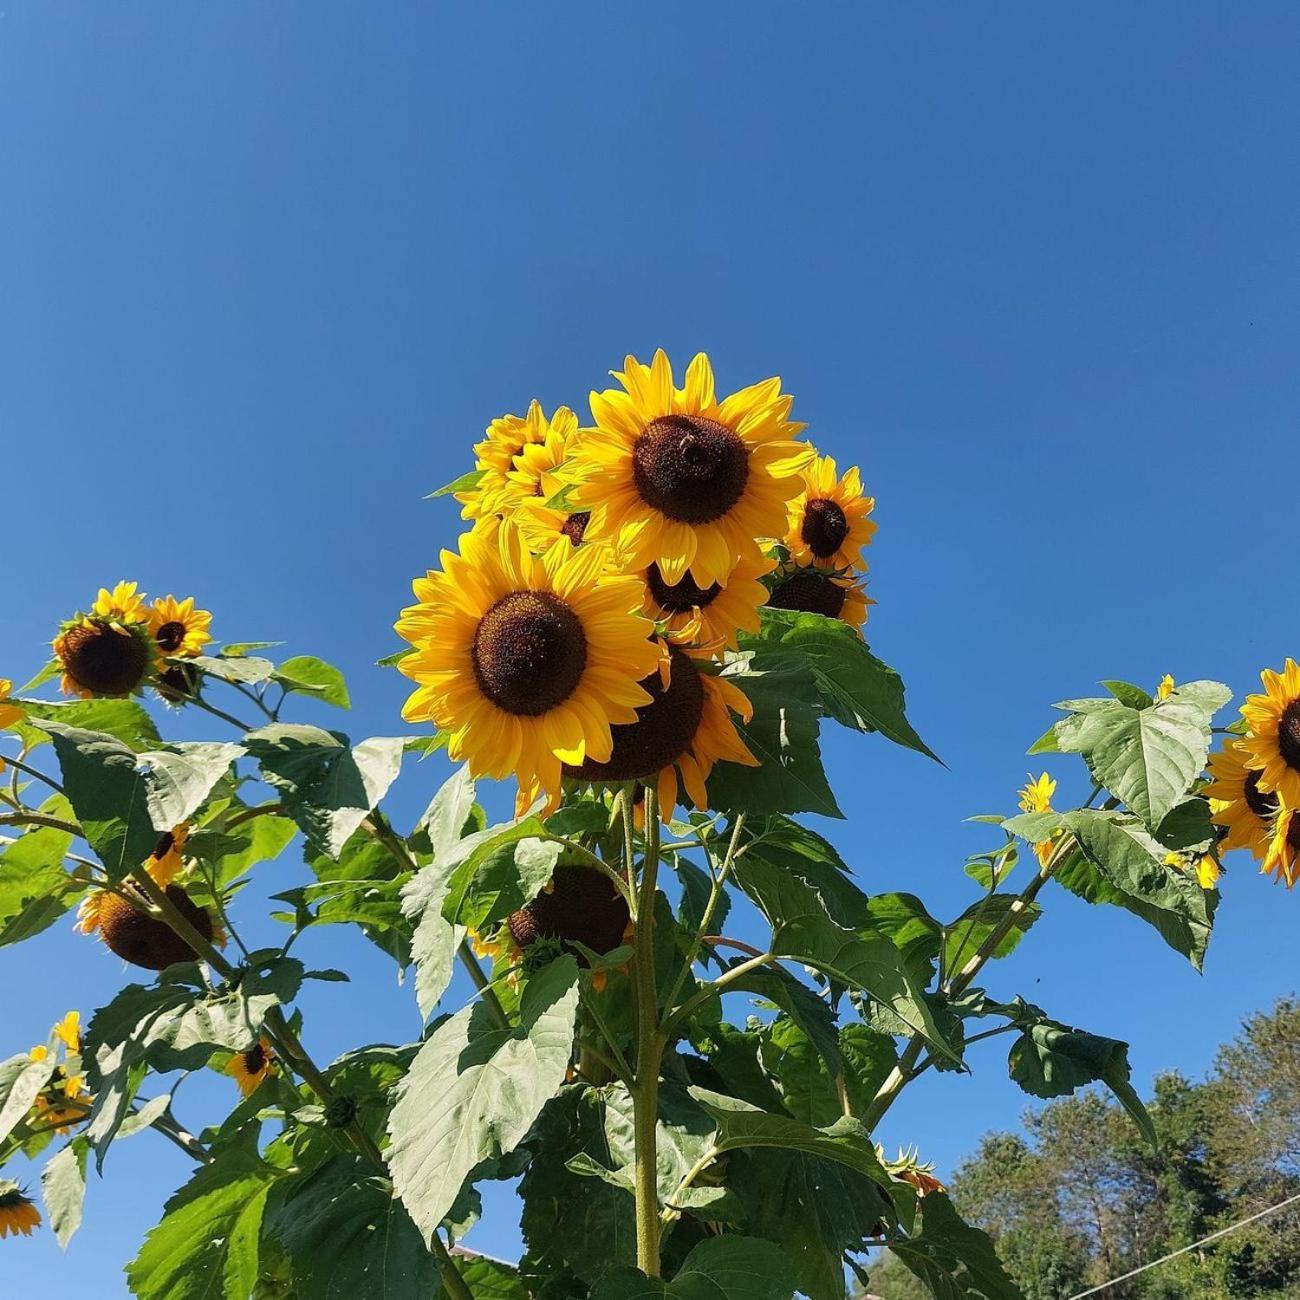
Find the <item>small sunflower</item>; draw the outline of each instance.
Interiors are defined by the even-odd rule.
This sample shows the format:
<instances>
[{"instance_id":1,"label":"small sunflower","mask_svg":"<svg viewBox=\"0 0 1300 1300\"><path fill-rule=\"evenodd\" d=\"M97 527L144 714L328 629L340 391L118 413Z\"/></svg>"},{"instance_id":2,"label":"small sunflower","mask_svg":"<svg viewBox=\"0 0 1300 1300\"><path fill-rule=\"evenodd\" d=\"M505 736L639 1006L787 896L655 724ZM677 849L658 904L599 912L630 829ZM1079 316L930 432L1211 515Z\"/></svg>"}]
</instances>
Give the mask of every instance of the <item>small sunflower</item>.
<instances>
[{"instance_id":1,"label":"small sunflower","mask_svg":"<svg viewBox=\"0 0 1300 1300\"><path fill-rule=\"evenodd\" d=\"M13 684L10 679L0 678L0 730L9 727L24 716L23 710L17 706L5 702L12 696Z\"/></svg>"},{"instance_id":2,"label":"small sunflower","mask_svg":"<svg viewBox=\"0 0 1300 1300\"><path fill-rule=\"evenodd\" d=\"M183 855L189 835L189 823L184 823L163 834L144 865L150 876L161 888L168 888L184 866Z\"/></svg>"},{"instance_id":3,"label":"small sunflower","mask_svg":"<svg viewBox=\"0 0 1300 1300\"><path fill-rule=\"evenodd\" d=\"M648 367L629 355L622 372L612 372L624 390L611 389L589 396L596 428L583 430L573 454L573 504L592 512L587 537L608 542L630 568L643 570L655 562L667 583L676 584L688 573L701 586L724 581L740 558L758 553L756 538L778 535L783 529L787 502L801 490L799 473L811 458L811 449L792 440L804 426L789 419L793 398L781 392L780 378L771 378L717 401L712 369L706 354L698 354L687 369L684 388L676 389L669 360L661 349Z\"/></svg>"},{"instance_id":4,"label":"small sunflower","mask_svg":"<svg viewBox=\"0 0 1300 1300\"><path fill-rule=\"evenodd\" d=\"M1278 808L1278 796L1260 789L1261 771L1248 765L1249 751L1244 740L1233 740L1209 757L1208 767L1212 780L1203 792L1210 801L1212 822L1227 829L1221 845L1223 850L1248 849L1258 862L1265 858L1273 833L1273 824Z\"/></svg>"},{"instance_id":5,"label":"small sunflower","mask_svg":"<svg viewBox=\"0 0 1300 1300\"><path fill-rule=\"evenodd\" d=\"M511 504L535 497L546 499L558 492L563 484L556 473L578 428L576 414L569 408L560 406L549 419L538 401L533 399L524 418L509 413L493 421L488 427L486 439L475 446L476 467L480 472L479 481L473 489L455 494L463 507L462 517L473 520L487 518L508 508Z\"/></svg>"},{"instance_id":6,"label":"small sunflower","mask_svg":"<svg viewBox=\"0 0 1300 1300\"><path fill-rule=\"evenodd\" d=\"M226 1070L235 1080L242 1095L248 1098L269 1077L275 1073L274 1053L268 1040L264 1036L251 1047L233 1055Z\"/></svg>"},{"instance_id":7,"label":"small sunflower","mask_svg":"<svg viewBox=\"0 0 1300 1300\"><path fill-rule=\"evenodd\" d=\"M416 650L399 662L400 670L418 684L403 710L407 721L429 720L452 733L447 750L454 760L467 759L474 774L503 777L514 771L522 786L538 784L552 794L559 789L562 763L609 758L612 750L611 724L635 721L636 707L650 698L636 681L654 670L660 653L649 639L653 626L638 613L642 593L636 579L607 575L601 548L552 548L543 556L531 556L513 525L503 524L494 545L470 534L462 538L460 555L442 552L443 569L413 583L418 603L404 611L396 629Z\"/></svg>"},{"instance_id":8,"label":"small sunflower","mask_svg":"<svg viewBox=\"0 0 1300 1300\"><path fill-rule=\"evenodd\" d=\"M725 581L699 587L687 573L678 584L667 585L657 565L653 564L644 572L645 598L643 609L647 616L664 625L669 639L679 643L719 649L738 647L738 631L757 632L760 625L759 610L767 601L768 591L758 579L775 568L775 560L759 555L742 557Z\"/></svg>"},{"instance_id":9,"label":"small sunflower","mask_svg":"<svg viewBox=\"0 0 1300 1300\"><path fill-rule=\"evenodd\" d=\"M1288 889L1292 888L1300 877L1300 808L1291 809L1283 799L1275 820L1273 834L1261 866L1261 874L1271 874L1276 881L1285 883Z\"/></svg>"},{"instance_id":10,"label":"small sunflower","mask_svg":"<svg viewBox=\"0 0 1300 1300\"><path fill-rule=\"evenodd\" d=\"M767 600L768 607L816 613L841 620L858 629L865 623L869 606L874 603L865 593L860 579L849 574L835 575L823 573L814 568L802 568L777 575Z\"/></svg>"},{"instance_id":11,"label":"small sunflower","mask_svg":"<svg viewBox=\"0 0 1300 1300\"><path fill-rule=\"evenodd\" d=\"M33 1229L41 1224L41 1215L32 1200L27 1196L18 1183L11 1180L0 1180L0 1239L12 1234L30 1236Z\"/></svg>"},{"instance_id":12,"label":"small sunflower","mask_svg":"<svg viewBox=\"0 0 1300 1300\"><path fill-rule=\"evenodd\" d=\"M1300 807L1300 665L1288 657L1281 673L1267 669L1260 673L1265 692L1249 696L1240 710L1251 731L1243 741L1248 765L1261 771L1260 789L1277 795L1291 807Z\"/></svg>"},{"instance_id":13,"label":"small sunflower","mask_svg":"<svg viewBox=\"0 0 1300 1300\"><path fill-rule=\"evenodd\" d=\"M933 1192L944 1192L948 1189L934 1174L934 1162L921 1162L917 1149L907 1150L900 1149L897 1158L891 1162L885 1157L883 1147L876 1143L877 1157L892 1176L911 1185L921 1198Z\"/></svg>"},{"instance_id":14,"label":"small sunflower","mask_svg":"<svg viewBox=\"0 0 1300 1300\"><path fill-rule=\"evenodd\" d=\"M537 497L518 503L513 518L530 549L537 554L543 553L563 538L572 547L582 546L590 516L590 511L572 511L550 506Z\"/></svg>"},{"instance_id":15,"label":"small sunflower","mask_svg":"<svg viewBox=\"0 0 1300 1300\"><path fill-rule=\"evenodd\" d=\"M138 584L134 582L119 582L111 591L101 588L90 613L105 621L126 624L137 624L146 621L145 594L137 592Z\"/></svg>"},{"instance_id":16,"label":"small sunflower","mask_svg":"<svg viewBox=\"0 0 1300 1300\"><path fill-rule=\"evenodd\" d=\"M1028 813L1041 813L1053 811L1051 801L1057 787L1057 782L1044 772L1036 779L1031 776L1027 784L1018 793L1020 811ZM1055 840L1050 838L1033 844L1034 853L1041 866L1045 866L1051 856L1055 846Z\"/></svg>"},{"instance_id":17,"label":"small sunflower","mask_svg":"<svg viewBox=\"0 0 1300 1300\"><path fill-rule=\"evenodd\" d=\"M1167 699L1176 690L1176 684L1172 674L1165 674L1162 678L1157 688L1156 697L1157 702Z\"/></svg>"},{"instance_id":18,"label":"small sunflower","mask_svg":"<svg viewBox=\"0 0 1300 1300\"><path fill-rule=\"evenodd\" d=\"M156 648L160 670L165 666L162 661L172 657L191 658L201 653L205 645L212 641L210 631L212 616L210 612L196 608L193 596L180 601L169 595L154 601L148 613L148 629Z\"/></svg>"},{"instance_id":19,"label":"small sunflower","mask_svg":"<svg viewBox=\"0 0 1300 1300\"><path fill-rule=\"evenodd\" d=\"M831 569L862 568L862 550L871 540L878 526L868 518L874 508L875 500L863 493L858 467L852 467L840 478L833 458L818 456L803 474L804 491L789 506L786 542L795 563Z\"/></svg>"},{"instance_id":20,"label":"small sunflower","mask_svg":"<svg viewBox=\"0 0 1300 1300\"><path fill-rule=\"evenodd\" d=\"M588 783L615 784L633 780L657 785L660 813L666 821L679 800L679 782L697 809L708 807L706 781L716 762L725 760L749 766L759 765L737 731L731 716L733 712L747 722L752 716L752 705L743 692L730 681L702 671L688 653L671 646L665 666L640 681L651 702L637 709L634 723L613 727L613 749L605 760L590 759L565 769L565 776Z\"/></svg>"}]
</instances>

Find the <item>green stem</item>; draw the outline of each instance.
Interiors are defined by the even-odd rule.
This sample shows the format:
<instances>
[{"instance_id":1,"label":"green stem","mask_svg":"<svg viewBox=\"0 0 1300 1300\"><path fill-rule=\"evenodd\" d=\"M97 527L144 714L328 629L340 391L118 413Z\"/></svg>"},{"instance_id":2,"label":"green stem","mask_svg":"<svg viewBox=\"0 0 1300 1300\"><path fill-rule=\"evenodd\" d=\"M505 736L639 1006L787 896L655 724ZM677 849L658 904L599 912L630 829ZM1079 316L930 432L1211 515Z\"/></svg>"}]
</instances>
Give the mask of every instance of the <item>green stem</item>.
<instances>
[{"instance_id":1,"label":"green stem","mask_svg":"<svg viewBox=\"0 0 1300 1300\"><path fill-rule=\"evenodd\" d=\"M187 695L184 701L198 707L202 710L230 724L245 734L255 729L241 721L233 715L209 703L197 695Z\"/></svg>"},{"instance_id":2,"label":"green stem","mask_svg":"<svg viewBox=\"0 0 1300 1300\"><path fill-rule=\"evenodd\" d=\"M458 948L458 957L481 996L490 1013L499 1026L504 1029L511 1029L511 1021L492 986L491 982L483 971L467 940L462 940Z\"/></svg>"},{"instance_id":3,"label":"green stem","mask_svg":"<svg viewBox=\"0 0 1300 1300\"><path fill-rule=\"evenodd\" d=\"M0 767L7 766L43 782L60 794L66 793L63 786L55 779L20 760L11 756L0 755Z\"/></svg>"},{"instance_id":4,"label":"green stem","mask_svg":"<svg viewBox=\"0 0 1300 1300\"><path fill-rule=\"evenodd\" d=\"M661 1215L661 1224L666 1227L680 1215L681 1209L676 1203L682 1194L690 1188L698 1177L707 1169L720 1154L716 1148L711 1145L708 1149L686 1173L680 1181L671 1198L664 1208Z\"/></svg>"},{"instance_id":5,"label":"green stem","mask_svg":"<svg viewBox=\"0 0 1300 1300\"><path fill-rule=\"evenodd\" d=\"M666 1046L677 1026L687 1019L696 1010L715 994L724 992L734 984L755 970L778 961L776 955L769 951L758 955L729 968L714 980L710 982L673 1012L665 1018L660 1031L661 1043Z\"/></svg>"},{"instance_id":6,"label":"green stem","mask_svg":"<svg viewBox=\"0 0 1300 1300\"><path fill-rule=\"evenodd\" d=\"M636 913L636 935L633 968L636 1009L636 1075L631 1092L634 1109L635 1168L634 1175L638 1268L650 1277L660 1277L660 1216L657 1181L657 1129L660 1068L663 1046L659 1033L654 951L654 923L660 832L655 790L647 785L645 795L646 850L642 868ZM630 786L625 788L624 821L629 877L633 869L632 798Z\"/></svg>"},{"instance_id":7,"label":"green stem","mask_svg":"<svg viewBox=\"0 0 1300 1300\"><path fill-rule=\"evenodd\" d=\"M26 825L48 827L70 833L80 838L84 834L78 825L48 815L27 811L0 815L0 825Z\"/></svg>"},{"instance_id":8,"label":"green stem","mask_svg":"<svg viewBox=\"0 0 1300 1300\"><path fill-rule=\"evenodd\" d=\"M612 1065L620 1080L630 1087L633 1076L633 1072L626 1059L613 1033L599 1010L595 996L584 996L583 1001L584 1007L608 1047Z\"/></svg>"}]
</instances>

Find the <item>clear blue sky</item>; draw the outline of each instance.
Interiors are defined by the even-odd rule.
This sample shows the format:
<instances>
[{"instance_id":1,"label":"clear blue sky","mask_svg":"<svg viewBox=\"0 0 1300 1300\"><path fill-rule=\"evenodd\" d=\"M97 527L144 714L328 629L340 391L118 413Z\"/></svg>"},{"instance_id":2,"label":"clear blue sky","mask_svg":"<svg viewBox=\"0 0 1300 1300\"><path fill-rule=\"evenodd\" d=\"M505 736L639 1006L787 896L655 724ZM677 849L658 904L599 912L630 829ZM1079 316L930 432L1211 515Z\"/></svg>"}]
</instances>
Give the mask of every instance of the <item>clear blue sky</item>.
<instances>
[{"instance_id":1,"label":"clear blue sky","mask_svg":"<svg viewBox=\"0 0 1300 1300\"><path fill-rule=\"evenodd\" d=\"M625 352L712 353L722 387L782 373L821 448L861 468L878 501L869 640L906 675L913 718L948 769L870 739L833 736L826 747L848 821L828 830L869 889L913 889L953 915L969 901L960 861L988 839L965 815L1010 808L1053 700L1091 693L1098 678L1220 677L1241 694L1300 644L1295 598L1298 293L1296 7L1280 3L792 5L72 4L11 0L0 16L0 479L5 566L0 672L22 681L40 664L58 618L120 576L202 600L223 639L284 638L347 669L357 706L343 724L357 736L400 732L401 681L375 668L409 583L457 533L454 510L421 494L463 471L485 422L536 397L577 406ZM1050 893L1047 917L990 981L1088 1029L1132 1040L1138 1086L1169 1066L1198 1073L1244 1013L1291 991L1300 900L1253 876L1249 861L1234 864L1204 979L1133 918ZM125 1294L118 1270L187 1168L178 1153L147 1134L115 1147L66 1259L49 1236L0 1244L0 1287L39 1280L48 1295ZM27 947L0 951L3 1053L28 1047L69 1006L93 1007L129 978L115 958L62 923ZM303 944L310 957L358 976L310 993L306 1041L323 1057L366 1039L410 1040L420 1029L413 997L364 943L335 928ZM944 1077L890 1114L885 1142L915 1142L944 1169L1026 1105L992 1043L969 1080ZM441 757L405 773L394 812L412 817L447 771ZM177 1100L181 1117L199 1126L229 1085L192 1081ZM500 1197L478 1244L505 1255L518 1250L510 1208ZM293 851L258 881L270 893L302 877ZM1058 759L1063 794L1080 792L1080 770Z\"/></svg>"}]
</instances>

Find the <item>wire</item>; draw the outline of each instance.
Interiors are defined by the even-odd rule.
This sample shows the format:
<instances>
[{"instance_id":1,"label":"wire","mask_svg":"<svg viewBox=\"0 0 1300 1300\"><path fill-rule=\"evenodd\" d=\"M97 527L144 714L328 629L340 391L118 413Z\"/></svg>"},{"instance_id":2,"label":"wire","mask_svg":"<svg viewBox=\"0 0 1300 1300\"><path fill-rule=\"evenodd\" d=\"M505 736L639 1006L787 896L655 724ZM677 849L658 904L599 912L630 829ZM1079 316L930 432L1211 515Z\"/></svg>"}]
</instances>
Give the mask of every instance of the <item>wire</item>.
<instances>
[{"instance_id":1,"label":"wire","mask_svg":"<svg viewBox=\"0 0 1300 1300\"><path fill-rule=\"evenodd\" d=\"M1201 1239L1124 1274L1072 1296L1069 1300L1082 1300L1132 1278L1188 1252L1210 1243L1240 1228L1264 1218L1300 1201L1300 1194L1296 1194L1273 1206L1240 1220Z\"/></svg>"}]
</instances>

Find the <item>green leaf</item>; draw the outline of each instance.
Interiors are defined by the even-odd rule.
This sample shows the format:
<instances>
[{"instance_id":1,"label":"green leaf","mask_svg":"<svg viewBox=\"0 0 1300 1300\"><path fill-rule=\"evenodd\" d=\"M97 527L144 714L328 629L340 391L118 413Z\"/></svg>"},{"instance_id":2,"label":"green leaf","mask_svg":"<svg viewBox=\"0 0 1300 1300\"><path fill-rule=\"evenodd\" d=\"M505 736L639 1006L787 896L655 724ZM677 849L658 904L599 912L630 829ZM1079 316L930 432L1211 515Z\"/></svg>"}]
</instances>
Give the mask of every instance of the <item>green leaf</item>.
<instances>
[{"instance_id":1,"label":"green leaf","mask_svg":"<svg viewBox=\"0 0 1300 1300\"><path fill-rule=\"evenodd\" d=\"M995 959L1006 957L1013 951L1041 914L1042 908L1036 903L1024 903L1015 895L992 893L971 906L954 922L944 929L944 971L956 974L965 962L977 953L999 925L1010 917L1012 923L990 955Z\"/></svg>"},{"instance_id":2,"label":"green leaf","mask_svg":"<svg viewBox=\"0 0 1300 1300\"><path fill-rule=\"evenodd\" d=\"M24 1120L38 1095L52 1077L57 1062L52 1052L43 1060L33 1061L25 1054L19 1054L0 1063L0 1143Z\"/></svg>"},{"instance_id":3,"label":"green leaf","mask_svg":"<svg viewBox=\"0 0 1300 1300\"><path fill-rule=\"evenodd\" d=\"M48 1161L42 1172L42 1193L50 1225L60 1246L65 1249L81 1223L85 1186L85 1173L89 1144L85 1138L79 1135L72 1139Z\"/></svg>"},{"instance_id":4,"label":"green leaf","mask_svg":"<svg viewBox=\"0 0 1300 1300\"><path fill-rule=\"evenodd\" d=\"M1055 706L1071 714L1054 727L1060 750L1082 754L1097 783L1110 790L1153 831L1172 808L1184 800L1205 766L1214 714L1232 697L1228 688L1216 682L1202 681L1184 684L1162 701L1140 709L1118 699L1099 698L1066 701Z\"/></svg>"},{"instance_id":5,"label":"green leaf","mask_svg":"<svg viewBox=\"0 0 1300 1300\"><path fill-rule=\"evenodd\" d=\"M72 834L49 827L41 827L27 832L0 850L0 946L18 943L45 930L66 912L87 887L88 881L69 872L62 864L72 841Z\"/></svg>"},{"instance_id":6,"label":"green leaf","mask_svg":"<svg viewBox=\"0 0 1300 1300\"><path fill-rule=\"evenodd\" d=\"M227 644L219 650L219 657L223 659L245 657L254 651L274 648L284 644L279 641L247 641Z\"/></svg>"},{"instance_id":7,"label":"green leaf","mask_svg":"<svg viewBox=\"0 0 1300 1300\"><path fill-rule=\"evenodd\" d=\"M1104 680L1100 683L1118 700L1130 708L1139 709L1150 708L1154 702L1153 697L1144 689L1129 683L1117 680Z\"/></svg>"},{"instance_id":8,"label":"green leaf","mask_svg":"<svg viewBox=\"0 0 1300 1300\"><path fill-rule=\"evenodd\" d=\"M758 636L741 633L741 651L753 650L756 670L782 668L797 675L808 674L827 714L846 727L865 732L876 731L898 744L937 759L906 718L903 683L897 672L873 655L857 630L840 620L815 613L762 609L762 629Z\"/></svg>"},{"instance_id":9,"label":"green leaf","mask_svg":"<svg viewBox=\"0 0 1300 1300\"><path fill-rule=\"evenodd\" d=\"M532 1300L532 1293L521 1278L517 1270L502 1262L485 1256L459 1256L457 1262L460 1273L470 1290L475 1300ZM444 1289L437 1300L446 1294Z\"/></svg>"},{"instance_id":10,"label":"green leaf","mask_svg":"<svg viewBox=\"0 0 1300 1300\"><path fill-rule=\"evenodd\" d=\"M155 830L168 830L189 819L209 795L216 784L245 751L241 745L230 743L181 743L159 750L139 754L138 763L146 775L146 801Z\"/></svg>"},{"instance_id":11,"label":"green leaf","mask_svg":"<svg viewBox=\"0 0 1300 1300\"><path fill-rule=\"evenodd\" d=\"M704 1240L693 1248L670 1282L648 1276L635 1269L622 1269L604 1278L592 1292L592 1300L765 1300L791 1300L795 1286L795 1272L792 1262L776 1244L733 1234Z\"/></svg>"},{"instance_id":12,"label":"green leaf","mask_svg":"<svg viewBox=\"0 0 1300 1300\"><path fill-rule=\"evenodd\" d=\"M396 1189L427 1242L452 1207L467 1176L479 1163L512 1152L563 1081L570 1059L578 997L578 968L573 958L565 955L530 977L523 991L517 1026L500 1029L481 1002L473 1004L435 1029L420 1049L403 1083L389 1121L389 1164Z\"/></svg>"},{"instance_id":13,"label":"green leaf","mask_svg":"<svg viewBox=\"0 0 1300 1300\"><path fill-rule=\"evenodd\" d=\"M307 725L272 724L246 735L245 746L258 761L266 780L278 790L286 810L314 846L334 857L386 793L400 769L404 742L399 738L371 738L350 749L346 736Z\"/></svg>"},{"instance_id":14,"label":"green leaf","mask_svg":"<svg viewBox=\"0 0 1300 1300\"><path fill-rule=\"evenodd\" d=\"M280 1185L285 1197L268 1226L288 1257L296 1300L405 1300L409 1297L441 1295L438 1268L405 1208L393 1197L391 1185L355 1156L339 1154L306 1175Z\"/></svg>"},{"instance_id":15,"label":"green leaf","mask_svg":"<svg viewBox=\"0 0 1300 1300\"><path fill-rule=\"evenodd\" d=\"M941 1300L1024 1300L1021 1292L1005 1271L987 1234L961 1220L945 1193L933 1192L922 1201L922 1233L907 1240L891 1241L888 1248Z\"/></svg>"},{"instance_id":16,"label":"green leaf","mask_svg":"<svg viewBox=\"0 0 1300 1300\"><path fill-rule=\"evenodd\" d=\"M1128 1044L1089 1033L1046 1019L1028 1026L1014 1042L1009 1055L1009 1073L1023 1090L1036 1097L1049 1098L1071 1094L1084 1085L1099 1081L1110 1087L1153 1148L1159 1144L1152 1120L1130 1082L1131 1072L1127 1056Z\"/></svg>"},{"instance_id":17,"label":"green leaf","mask_svg":"<svg viewBox=\"0 0 1300 1300\"><path fill-rule=\"evenodd\" d=\"M243 654L226 657L201 655L188 658L185 663L206 675L225 682L247 685L254 685L270 680L275 672L275 665L269 659Z\"/></svg>"},{"instance_id":18,"label":"green leaf","mask_svg":"<svg viewBox=\"0 0 1300 1300\"><path fill-rule=\"evenodd\" d=\"M279 1174L258 1157L254 1143L225 1148L167 1202L162 1221L150 1231L137 1257L125 1268L131 1291L140 1300L248 1300L258 1279L258 1242L266 1197Z\"/></svg>"},{"instance_id":19,"label":"green leaf","mask_svg":"<svg viewBox=\"0 0 1300 1300\"><path fill-rule=\"evenodd\" d=\"M113 736L132 749L143 750L161 744L161 737L151 716L138 702L128 699L96 699L65 702L18 700L12 702L21 704L28 719L44 732L41 722L47 720Z\"/></svg>"},{"instance_id":20,"label":"green leaf","mask_svg":"<svg viewBox=\"0 0 1300 1300\"><path fill-rule=\"evenodd\" d=\"M812 1126L831 1125L845 1113L840 1090L842 1086L856 1113L862 1111L872 1102L878 1089L897 1062L897 1052L893 1039L858 1022L844 1025L835 1046L836 1065L829 1065L810 1037L793 1021L782 1015L771 1024L760 1049L765 1069L779 1084L784 1105L794 1117Z\"/></svg>"},{"instance_id":21,"label":"green leaf","mask_svg":"<svg viewBox=\"0 0 1300 1300\"><path fill-rule=\"evenodd\" d=\"M477 487L484 473L483 469L474 469L463 474L456 479L428 494L427 499L432 499L461 492L470 491Z\"/></svg>"},{"instance_id":22,"label":"green leaf","mask_svg":"<svg viewBox=\"0 0 1300 1300\"><path fill-rule=\"evenodd\" d=\"M324 702L343 709L350 709L351 701L344 677L338 668L318 658L311 656L297 656L284 661L275 672L273 679L281 684L287 692L294 691L312 696Z\"/></svg>"}]
</instances>

